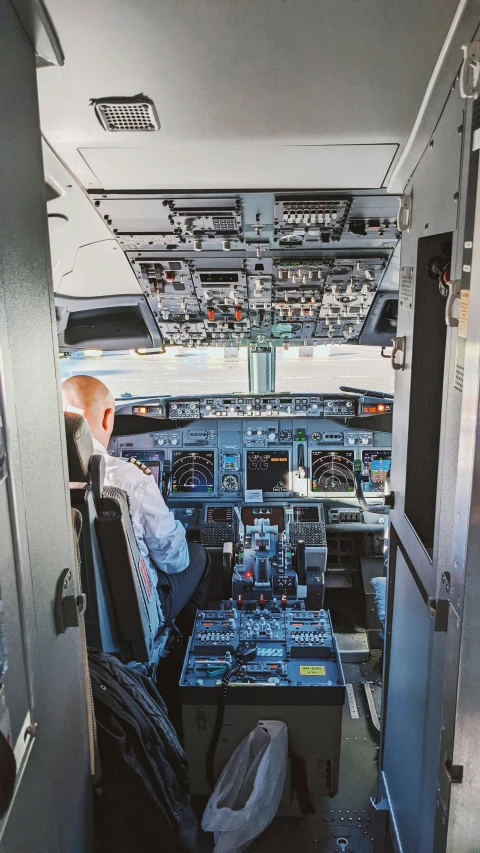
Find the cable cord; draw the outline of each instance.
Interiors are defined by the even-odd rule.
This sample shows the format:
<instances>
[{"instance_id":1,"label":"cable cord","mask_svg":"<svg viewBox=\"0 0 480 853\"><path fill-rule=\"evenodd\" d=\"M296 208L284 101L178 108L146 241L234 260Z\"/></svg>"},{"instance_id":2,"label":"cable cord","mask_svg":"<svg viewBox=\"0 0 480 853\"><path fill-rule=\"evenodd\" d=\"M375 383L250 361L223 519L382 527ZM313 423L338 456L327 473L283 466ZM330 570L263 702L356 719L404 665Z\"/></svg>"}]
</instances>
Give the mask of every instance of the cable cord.
<instances>
[{"instance_id":1,"label":"cable cord","mask_svg":"<svg viewBox=\"0 0 480 853\"><path fill-rule=\"evenodd\" d=\"M240 669L242 665L240 661L236 661L223 675L219 688L220 694L217 708L217 712L211 740L206 758L206 775L208 784L211 790L215 788L214 761L216 752L221 732L223 725L228 687L230 680Z\"/></svg>"}]
</instances>

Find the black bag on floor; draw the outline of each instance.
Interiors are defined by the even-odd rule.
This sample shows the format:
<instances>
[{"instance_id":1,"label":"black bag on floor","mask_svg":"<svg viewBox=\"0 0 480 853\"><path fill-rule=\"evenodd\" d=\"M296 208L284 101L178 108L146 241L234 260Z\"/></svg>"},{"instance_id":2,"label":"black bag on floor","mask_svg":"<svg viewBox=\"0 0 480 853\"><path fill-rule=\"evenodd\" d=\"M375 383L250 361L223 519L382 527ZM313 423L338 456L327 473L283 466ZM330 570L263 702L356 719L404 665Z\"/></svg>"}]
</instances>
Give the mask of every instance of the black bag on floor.
<instances>
[{"instance_id":1,"label":"black bag on floor","mask_svg":"<svg viewBox=\"0 0 480 853\"><path fill-rule=\"evenodd\" d=\"M96 805L97 831L101 853L162 853L173 851L198 851L198 825L190 804L188 769L186 758L167 715L164 703L150 679L120 663L115 657L89 650L90 673L97 728L97 740L102 773Z\"/></svg>"}]
</instances>

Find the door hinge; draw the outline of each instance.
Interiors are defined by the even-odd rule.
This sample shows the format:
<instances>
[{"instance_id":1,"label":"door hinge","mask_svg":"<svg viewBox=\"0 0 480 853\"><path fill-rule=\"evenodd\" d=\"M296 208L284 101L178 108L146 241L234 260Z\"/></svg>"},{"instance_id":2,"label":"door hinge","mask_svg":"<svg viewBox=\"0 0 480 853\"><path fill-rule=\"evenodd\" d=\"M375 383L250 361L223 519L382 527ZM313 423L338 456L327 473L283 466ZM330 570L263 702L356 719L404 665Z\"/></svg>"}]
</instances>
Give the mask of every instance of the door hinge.
<instances>
[{"instance_id":1,"label":"door hinge","mask_svg":"<svg viewBox=\"0 0 480 853\"><path fill-rule=\"evenodd\" d=\"M397 219L397 224L398 230L402 232L410 230L412 220L413 198L411 193L402 196L399 201L399 207Z\"/></svg>"},{"instance_id":2,"label":"door hinge","mask_svg":"<svg viewBox=\"0 0 480 853\"><path fill-rule=\"evenodd\" d=\"M448 293L447 297L445 315L445 319L447 327L458 327L459 317L459 312L462 280L453 280L447 282Z\"/></svg>"},{"instance_id":3,"label":"door hinge","mask_svg":"<svg viewBox=\"0 0 480 853\"><path fill-rule=\"evenodd\" d=\"M85 612L86 606L86 594L76 594L72 569L64 569L61 574L57 582L54 603L54 614L55 626L57 634L64 633L70 627L79 627L81 615Z\"/></svg>"},{"instance_id":4,"label":"door hinge","mask_svg":"<svg viewBox=\"0 0 480 853\"><path fill-rule=\"evenodd\" d=\"M431 614L434 619L434 632L446 632L448 628L449 607L450 603L448 599L430 599L428 601L428 606Z\"/></svg>"},{"instance_id":5,"label":"door hinge","mask_svg":"<svg viewBox=\"0 0 480 853\"><path fill-rule=\"evenodd\" d=\"M461 46L464 58L460 74L460 93L462 98L467 99L476 99L479 93L480 65L480 41L474 41L469 44Z\"/></svg>"},{"instance_id":6,"label":"door hinge","mask_svg":"<svg viewBox=\"0 0 480 853\"><path fill-rule=\"evenodd\" d=\"M446 759L444 763L445 769L450 783L463 783L463 765L453 765L451 759Z\"/></svg>"}]
</instances>

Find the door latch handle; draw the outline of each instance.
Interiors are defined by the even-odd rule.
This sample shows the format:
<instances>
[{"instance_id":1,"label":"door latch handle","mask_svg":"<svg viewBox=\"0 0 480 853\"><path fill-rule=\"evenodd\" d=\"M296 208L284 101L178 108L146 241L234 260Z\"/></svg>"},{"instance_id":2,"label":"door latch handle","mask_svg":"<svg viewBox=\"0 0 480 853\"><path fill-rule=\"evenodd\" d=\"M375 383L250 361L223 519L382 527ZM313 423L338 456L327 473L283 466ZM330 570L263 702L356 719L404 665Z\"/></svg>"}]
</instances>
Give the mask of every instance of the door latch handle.
<instances>
[{"instance_id":1,"label":"door latch handle","mask_svg":"<svg viewBox=\"0 0 480 853\"><path fill-rule=\"evenodd\" d=\"M403 370L405 363L406 337L404 336L402 337L397 337L393 342L393 347L391 355L391 360L393 370Z\"/></svg>"},{"instance_id":2,"label":"door latch handle","mask_svg":"<svg viewBox=\"0 0 480 853\"><path fill-rule=\"evenodd\" d=\"M70 627L79 627L82 614L84 614L86 607L86 594L76 594L72 570L67 568L63 570L57 582L54 604L54 616L55 626L57 634L63 633Z\"/></svg>"}]
</instances>

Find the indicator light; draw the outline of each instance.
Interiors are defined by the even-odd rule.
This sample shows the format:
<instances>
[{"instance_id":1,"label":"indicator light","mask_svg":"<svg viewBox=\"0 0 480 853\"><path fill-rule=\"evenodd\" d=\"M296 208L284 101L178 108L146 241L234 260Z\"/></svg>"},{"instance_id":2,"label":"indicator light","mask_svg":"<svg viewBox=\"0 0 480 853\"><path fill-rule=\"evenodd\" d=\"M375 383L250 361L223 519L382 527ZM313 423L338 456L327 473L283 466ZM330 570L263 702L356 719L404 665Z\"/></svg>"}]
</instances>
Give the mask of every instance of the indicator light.
<instances>
[{"instance_id":1,"label":"indicator light","mask_svg":"<svg viewBox=\"0 0 480 853\"><path fill-rule=\"evenodd\" d=\"M245 574L245 578L247 579L251 579L253 577L253 573L250 571L246 571Z\"/></svg>"}]
</instances>

